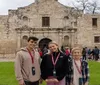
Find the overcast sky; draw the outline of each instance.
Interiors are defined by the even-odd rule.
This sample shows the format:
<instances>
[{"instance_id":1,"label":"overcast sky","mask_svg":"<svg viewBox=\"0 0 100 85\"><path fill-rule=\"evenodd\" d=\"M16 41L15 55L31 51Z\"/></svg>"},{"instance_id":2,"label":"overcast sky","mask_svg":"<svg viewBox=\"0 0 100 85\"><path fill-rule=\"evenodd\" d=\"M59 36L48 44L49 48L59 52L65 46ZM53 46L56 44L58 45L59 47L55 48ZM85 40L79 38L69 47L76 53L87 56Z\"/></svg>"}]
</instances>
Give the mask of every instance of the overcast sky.
<instances>
[{"instance_id":1,"label":"overcast sky","mask_svg":"<svg viewBox=\"0 0 100 85\"><path fill-rule=\"evenodd\" d=\"M8 9L17 9L17 7L21 7L26 6L34 2L34 0L0 0L0 15L6 15L8 13ZM69 4L69 1L74 1L72 0L59 0L59 2L65 5Z\"/></svg>"},{"instance_id":2,"label":"overcast sky","mask_svg":"<svg viewBox=\"0 0 100 85\"><path fill-rule=\"evenodd\" d=\"M18 9L16 8L26 6L34 2L34 0L0 0L0 15L6 15L8 13L8 9ZM71 2L76 0L59 0L58 0L59 2L65 5L71 5L73 3ZM96 0L99 1L100 1L100 0Z\"/></svg>"}]
</instances>

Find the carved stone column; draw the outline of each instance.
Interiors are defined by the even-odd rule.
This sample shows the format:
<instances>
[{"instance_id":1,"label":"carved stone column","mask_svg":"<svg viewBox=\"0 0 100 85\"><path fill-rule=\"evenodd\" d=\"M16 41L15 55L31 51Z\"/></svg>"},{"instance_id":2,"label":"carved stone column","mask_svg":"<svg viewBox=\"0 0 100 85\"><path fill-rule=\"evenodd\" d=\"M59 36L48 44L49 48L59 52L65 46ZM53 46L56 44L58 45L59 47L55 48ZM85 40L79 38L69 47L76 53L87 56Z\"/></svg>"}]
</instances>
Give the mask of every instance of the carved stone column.
<instances>
[{"instance_id":1,"label":"carved stone column","mask_svg":"<svg viewBox=\"0 0 100 85\"><path fill-rule=\"evenodd\" d=\"M17 49L18 51L21 47L21 31L19 29L17 32Z\"/></svg>"},{"instance_id":2,"label":"carved stone column","mask_svg":"<svg viewBox=\"0 0 100 85\"><path fill-rule=\"evenodd\" d=\"M75 44L76 40L75 39L75 32L78 30L75 28L69 28L68 31L70 34L70 49L72 49Z\"/></svg>"}]
</instances>

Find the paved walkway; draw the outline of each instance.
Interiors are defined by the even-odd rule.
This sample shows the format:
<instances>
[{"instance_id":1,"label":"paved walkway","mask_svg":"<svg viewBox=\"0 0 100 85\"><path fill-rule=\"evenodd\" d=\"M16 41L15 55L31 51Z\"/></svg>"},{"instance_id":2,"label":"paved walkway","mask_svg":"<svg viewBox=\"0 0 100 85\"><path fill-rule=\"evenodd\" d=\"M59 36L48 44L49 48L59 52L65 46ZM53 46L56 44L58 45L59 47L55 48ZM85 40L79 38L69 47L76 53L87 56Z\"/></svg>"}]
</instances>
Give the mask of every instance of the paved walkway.
<instances>
[{"instance_id":1,"label":"paved walkway","mask_svg":"<svg viewBox=\"0 0 100 85\"><path fill-rule=\"evenodd\" d=\"M0 58L0 62L14 62L16 60L14 59L10 59L4 58Z\"/></svg>"},{"instance_id":2,"label":"paved walkway","mask_svg":"<svg viewBox=\"0 0 100 85\"><path fill-rule=\"evenodd\" d=\"M96 62L100 62L100 58L99 60Z\"/></svg>"},{"instance_id":3,"label":"paved walkway","mask_svg":"<svg viewBox=\"0 0 100 85\"><path fill-rule=\"evenodd\" d=\"M0 58L0 62L14 62L16 60L14 58L12 59L7 58L9 59L6 58ZM96 62L100 62L100 58L99 60Z\"/></svg>"}]
</instances>

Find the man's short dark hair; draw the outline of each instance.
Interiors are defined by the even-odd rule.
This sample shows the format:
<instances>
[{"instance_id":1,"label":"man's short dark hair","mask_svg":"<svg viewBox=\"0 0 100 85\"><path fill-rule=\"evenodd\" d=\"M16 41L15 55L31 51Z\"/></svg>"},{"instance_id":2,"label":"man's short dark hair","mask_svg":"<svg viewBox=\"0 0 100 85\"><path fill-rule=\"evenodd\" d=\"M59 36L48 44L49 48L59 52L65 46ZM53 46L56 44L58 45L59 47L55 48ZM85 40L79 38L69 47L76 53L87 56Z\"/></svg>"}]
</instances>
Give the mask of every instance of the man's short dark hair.
<instances>
[{"instance_id":1,"label":"man's short dark hair","mask_svg":"<svg viewBox=\"0 0 100 85\"><path fill-rule=\"evenodd\" d=\"M29 37L27 41L29 42L30 40L37 41L38 41L38 38L34 37Z\"/></svg>"}]
</instances>

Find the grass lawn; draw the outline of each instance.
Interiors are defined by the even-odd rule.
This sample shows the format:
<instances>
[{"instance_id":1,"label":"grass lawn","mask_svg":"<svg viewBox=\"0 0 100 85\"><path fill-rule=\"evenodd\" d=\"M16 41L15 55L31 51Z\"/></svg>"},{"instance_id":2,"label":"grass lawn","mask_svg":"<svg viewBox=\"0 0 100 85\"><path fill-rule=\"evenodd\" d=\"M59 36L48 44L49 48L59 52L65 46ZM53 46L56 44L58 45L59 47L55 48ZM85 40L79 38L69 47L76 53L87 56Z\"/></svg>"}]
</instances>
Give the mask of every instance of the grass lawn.
<instances>
[{"instance_id":1,"label":"grass lawn","mask_svg":"<svg viewBox=\"0 0 100 85\"><path fill-rule=\"evenodd\" d=\"M89 62L90 74L90 84L88 85L100 85L100 62L96 62L93 61Z\"/></svg>"},{"instance_id":2,"label":"grass lawn","mask_svg":"<svg viewBox=\"0 0 100 85\"><path fill-rule=\"evenodd\" d=\"M14 73L14 63L12 62L0 62L0 85L18 85L17 81L16 81ZM90 84L88 85L100 85L100 63L98 62L91 61L89 62L90 72ZM46 83L42 84L42 85L46 85L44 84Z\"/></svg>"}]
</instances>

